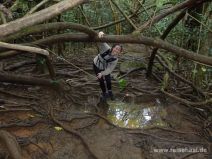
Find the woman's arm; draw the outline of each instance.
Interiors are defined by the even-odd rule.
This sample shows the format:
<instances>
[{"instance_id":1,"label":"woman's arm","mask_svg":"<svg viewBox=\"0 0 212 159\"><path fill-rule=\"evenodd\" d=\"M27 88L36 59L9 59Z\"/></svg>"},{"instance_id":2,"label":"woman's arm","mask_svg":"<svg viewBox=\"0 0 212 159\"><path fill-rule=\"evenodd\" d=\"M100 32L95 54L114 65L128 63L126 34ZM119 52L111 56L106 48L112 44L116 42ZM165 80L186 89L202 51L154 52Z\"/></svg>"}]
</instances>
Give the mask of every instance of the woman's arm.
<instances>
[{"instance_id":1,"label":"woman's arm","mask_svg":"<svg viewBox=\"0 0 212 159\"><path fill-rule=\"evenodd\" d=\"M108 64L107 68L103 71L101 73L102 75L106 75L111 74L111 73L115 68L117 64L118 60L117 58L115 61L108 63Z\"/></svg>"},{"instance_id":2,"label":"woman's arm","mask_svg":"<svg viewBox=\"0 0 212 159\"><path fill-rule=\"evenodd\" d=\"M99 52L100 54L103 53L111 48L108 44L104 42L105 43L97 43L99 48ZM98 34L98 37L101 38L105 35L104 32L100 31Z\"/></svg>"}]
</instances>

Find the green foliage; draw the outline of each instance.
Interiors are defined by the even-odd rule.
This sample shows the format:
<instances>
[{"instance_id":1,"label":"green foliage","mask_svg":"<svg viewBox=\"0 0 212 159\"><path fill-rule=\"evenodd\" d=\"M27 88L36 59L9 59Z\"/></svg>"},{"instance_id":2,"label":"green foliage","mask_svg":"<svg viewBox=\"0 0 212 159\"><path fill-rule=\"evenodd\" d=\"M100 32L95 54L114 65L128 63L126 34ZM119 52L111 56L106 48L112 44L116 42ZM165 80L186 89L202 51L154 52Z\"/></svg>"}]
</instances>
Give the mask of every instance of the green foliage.
<instances>
[{"instance_id":1,"label":"green foliage","mask_svg":"<svg viewBox=\"0 0 212 159\"><path fill-rule=\"evenodd\" d=\"M119 83L119 88L121 91L125 89L127 84L127 81L123 79L121 79L117 82Z\"/></svg>"},{"instance_id":2,"label":"green foliage","mask_svg":"<svg viewBox=\"0 0 212 159\"><path fill-rule=\"evenodd\" d=\"M57 80L51 80L51 84L55 85L59 85L59 81Z\"/></svg>"},{"instance_id":3,"label":"green foliage","mask_svg":"<svg viewBox=\"0 0 212 159\"><path fill-rule=\"evenodd\" d=\"M163 78L162 87L161 89L163 90L167 89L168 86L169 76L168 72L166 72Z\"/></svg>"},{"instance_id":4,"label":"green foliage","mask_svg":"<svg viewBox=\"0 0 212 159\"><path fill-rule=\"evenodd\" d=\"M25 14L30 8L30 2L25 0L17 0L12 7L11 10L16 18L20 17L24 15L25 15Z\"/></svg>"},{"instance_id":5,"label":"green foliage","mask_svg":"<svg viewBox=\"0 0 212 159\"><path fill-rule=\"evenodd\" d=\"M46 63L46 59L40 56L38 58L37 56L36 63L39 65L44 65Z\"/></svg>"},{"instance_id":6,"label":"green foliage","mask_svg":"<svg viewBox=\"0 0 212 159\"><path fill-rule=\"evenodd\" d=\"M161 8L162 7L164 3L168 2L170 0L156 0L156 6L157 8Z\"/></svg>"}]
</instances>

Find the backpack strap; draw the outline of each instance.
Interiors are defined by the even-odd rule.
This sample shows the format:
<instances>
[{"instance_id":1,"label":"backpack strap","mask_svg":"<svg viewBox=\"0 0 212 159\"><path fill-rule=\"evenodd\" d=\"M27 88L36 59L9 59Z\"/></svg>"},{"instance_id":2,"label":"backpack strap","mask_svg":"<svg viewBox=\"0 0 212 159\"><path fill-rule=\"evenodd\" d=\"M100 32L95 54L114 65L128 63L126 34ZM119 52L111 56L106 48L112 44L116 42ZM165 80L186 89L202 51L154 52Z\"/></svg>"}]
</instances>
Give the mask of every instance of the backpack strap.
<instances>
[{"instance_id":1,"label":"backpack strap","mask_svg":"<svg viewBox=\"0 0 212 159\"><path fill-rule=\"evenodd\" d=\"M110 54L111 54L111 50L109 48L108 50L101 54L99 55L103 58L102 59L106 61L106 63L108 63L116 60L118 58L112 57L106 60L104 57Z\"/></svg>"},{"instance_id":2,"label":"backpack strap","mask_svg":"<svg viewBox=\"0 0 212 159\"><path fill-rule=\"evenodd\" d=\"M105 61L108 62L106 63L112 62L118 59L114 57L111 58Z\"/></svg>"},{"instance_id":3,"label":"backpack strap","mask_svg":"<svg viewBox=\"0 0 212 159\"><path fill-rule=\"evenodd\" d=\"M104 60L104 57L110 54L110 49L108 49L108 50L101 54L100 55Z\"/></svg>"}]
</instances>

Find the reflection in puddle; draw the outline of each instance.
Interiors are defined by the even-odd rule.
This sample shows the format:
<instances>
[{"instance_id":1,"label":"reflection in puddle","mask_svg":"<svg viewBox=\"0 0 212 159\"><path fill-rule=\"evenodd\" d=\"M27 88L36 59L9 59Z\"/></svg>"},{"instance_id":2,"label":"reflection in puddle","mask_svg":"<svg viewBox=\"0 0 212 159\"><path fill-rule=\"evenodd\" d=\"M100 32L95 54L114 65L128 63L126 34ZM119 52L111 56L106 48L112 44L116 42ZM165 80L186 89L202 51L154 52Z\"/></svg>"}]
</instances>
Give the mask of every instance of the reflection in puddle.
<instances>
[{"instance_id":1,"label":"reflection in puddle","mask_svg":"<svg viewBox=\"0 0 212 159\"><path fill-rule=\"evenodd\" d=\"M118 101L111 101L107 103L110 105L108 113L108 119L112 121L115 124L121 127L134 128L142 128L152 126L163 126L167 125L160 119L166 116L166 112L164 108L160 105L151 103L145 103L145 105L143 105L131 104Z\"/></svg>"}]
</instances>

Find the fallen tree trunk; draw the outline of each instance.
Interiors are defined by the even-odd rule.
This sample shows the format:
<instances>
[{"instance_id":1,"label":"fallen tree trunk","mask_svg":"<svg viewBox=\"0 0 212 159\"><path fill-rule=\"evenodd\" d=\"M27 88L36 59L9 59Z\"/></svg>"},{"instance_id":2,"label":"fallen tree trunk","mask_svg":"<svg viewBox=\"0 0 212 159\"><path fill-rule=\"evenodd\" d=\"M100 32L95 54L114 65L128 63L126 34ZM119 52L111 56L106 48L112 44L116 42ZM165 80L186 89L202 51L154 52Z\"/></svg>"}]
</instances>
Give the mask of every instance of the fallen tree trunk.
<instances>
[{"instance_id":1,"label":"fallen tree trunk","mask_svg":"<svg viewBox=\"0 0 212 159\"><path fill-rule=\"evenodd\" d=\"M55 23L50 23L37 25L29 27L26 28L21 30L21 31L17 33L1 39L3 40L1 41L8 41L16 39L26 35L39 33L49 31L56 30L60 30L71 29L79 31L87 34L92 37L97 35L97 33L93 30L89 28L86 26L80 24L65 22L53 22Z\"/></svg>"},{"instance_id":2,"label":"fallen tree trunk","mask_svg":"<svg viewBox=\"0 0 212 159\"><path fill-rule=\"evenodd\" d=\"M0 25L0 39L6 36L17 32L24 28L37 24L41 23L54 17L69 9L70 9L76 6L84 3L90 1L88 0L64 0L52 6L35 13L31 15L18 19L6 24Z\"/></svg>"},{"instance_id":3,"label":"fallen tree trunk","mask_svg":"<svg viewBox=\"0 0 212 159\"><path fill-rule=\"evenodd\" d=\"M30 52L40 54L45 56L49 56L49 52L46 50L34 47L29 46L25 46L18 44L12 44L1 42L0 43L0 48L5 48L15 50Z\"/></svg>"},{"instance_id":4,"label":"fallen tree trunk","mask_svg":"<svg viewBox=\"0 0 212 159\"><path fill-rule=\"evenodd\" d=\"M67 41L84 42L102 42L119 43L123 43L142 44L152 46L166 50L173 54L198 62L204 64L211 66L212 66L212 57L204 56L205 55L196 54L196 53L179 47L171 44L160 39L155 39L143 36L124 35L117 35L119 36L113 35L109 35L102 37L104 38L99 38L97 37L91 38L87 35L83 34L74 34L66 33L68 34L63 34L51 36L44 39L38 40L30 44L37 45L51 44L55 43L63 41L63 42ZM10 55L15 55L18 53L13 51L14 52L6 53L8 57ZM4 58L3 53L0 53L0 59Z\"/></svg>"},{"instance_id":5,"label":"fallen tree trunk","mask_svg":"<svg viewBox=\"0 0 212 159\"><path fill-rule=\"evenodd\" d=\"M72 29L75 30L85 33L91 36L91 37L96 35L96 33L94 30L97 30L102 29L108 27L109 27L118 23L125 21L125 18L100 26L96 27L91 27L91 29L86 26L79 24L67 22L58 22L43 24L38 25L25 28L19 31L19 32L9 36L2 38L1 41L5 41L5 42L19 38L26 35L38 33L45 32L45 31L58 30ZM144 12L144 10L139 12L138 13L139 9L134 12L133 14L128 17L131 18L143 12ZM151 5L146 8L147 10L152 8L156 6L155 5ZM93 30L91 30L92 28Z\"/></svg>"},{"instance_id":6,"label":"fallen tree trunk","mask_svg":"<svg viewBox=\"0 0 212 159\"><path fill-rule=\"evenodd\" d=\"M196 54L196 53L179 47L171 44L160 39L155 39L143 36L124 35L117 35L119 36L112 35L108 36L110 35L105 36L102 38L94 37L96 38L90 38L89 36L81 34L60 34L62 35L57 35L48 37L44 39L43 39L33 42L33 44L38 44L36 45L45 44L50 44L63 41L67 41L84 42L102 42L121 43L125 43L142 44L159 48L164 49L168 51L173 54L201 63L212 66L212 57L204 56L205 55Z\"/></svg>"}]
</instances>

